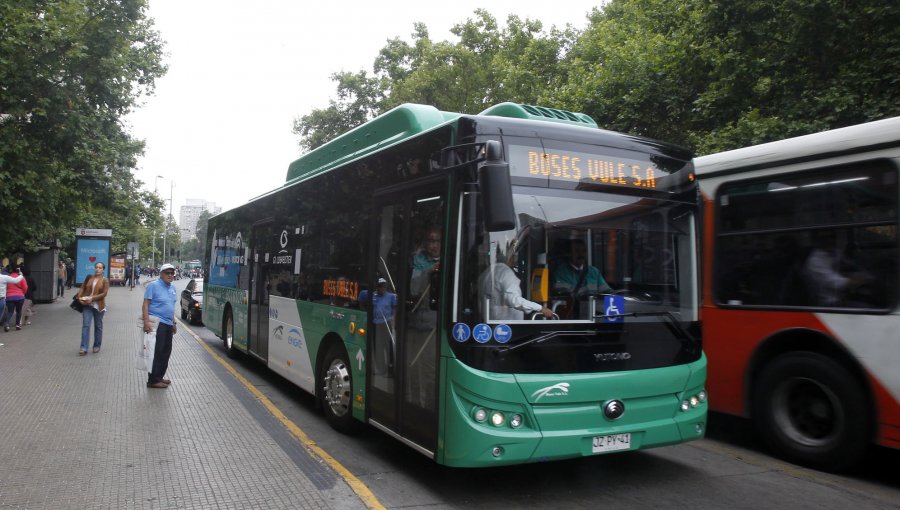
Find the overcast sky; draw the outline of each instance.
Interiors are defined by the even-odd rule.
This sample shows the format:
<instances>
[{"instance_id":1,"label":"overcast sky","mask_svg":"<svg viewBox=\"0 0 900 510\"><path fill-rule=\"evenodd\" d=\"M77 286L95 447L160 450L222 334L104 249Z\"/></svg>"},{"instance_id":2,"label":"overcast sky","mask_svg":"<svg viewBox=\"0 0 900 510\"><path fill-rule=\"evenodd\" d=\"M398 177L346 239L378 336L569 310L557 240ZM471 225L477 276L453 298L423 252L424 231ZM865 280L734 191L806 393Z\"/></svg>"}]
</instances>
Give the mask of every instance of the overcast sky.
<instances>
[{"instance_id":1,"label":"overcast sky","mask_svg":"<svg viewBox=\"0 0 900 510\"><path fill-rule=\"evenodd\" d=\"M328 78L337 71L370 71L375 57L387 40L398 37L409 42L414 22L425 22L432 41L454 40L449 27L474 16L474 10L485 5L503 27L509 14L543 21L545 30L570 24L584 29L589 11L601 1L567 0L555 2L524 0L381 1L343 1L263 0L256 2L229 0L150 0L149 14L166 43L168 73L157 82L156 95L143 99L142 105L126 119L134 137L147 141L145 155L138 163L137 177L149 191L156 188L163 199L172 198L172 212L177 221L186 199L205 199L228 210L283 184L289 163L299 157L298 137L291 132L293 120L317 108L324 108L335 95L335 84Z\"/></svg>"}]
</instances>

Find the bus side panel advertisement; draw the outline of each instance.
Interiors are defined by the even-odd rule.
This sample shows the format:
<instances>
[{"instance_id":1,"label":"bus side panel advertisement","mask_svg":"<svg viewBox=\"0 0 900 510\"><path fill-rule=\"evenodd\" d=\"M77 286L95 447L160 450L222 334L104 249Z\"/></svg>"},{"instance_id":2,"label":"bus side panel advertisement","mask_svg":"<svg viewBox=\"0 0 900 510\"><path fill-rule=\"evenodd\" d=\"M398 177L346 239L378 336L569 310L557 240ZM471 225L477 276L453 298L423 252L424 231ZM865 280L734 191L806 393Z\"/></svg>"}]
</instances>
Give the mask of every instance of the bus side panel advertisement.
<instances>
[{"instance_id":1,"label":"bus side panel advertisement","mask_svg":"<svg viewBox=\"0 0 900 510\"><path fill-rule=\"evenodd\" d=\"M308 392L315 393L314 382L315 376L311 361L311 356L298 310L298 305L296 300L272 296L269 305L269 353L268 364L273 370Z\"/></svg>"}]
</instances>

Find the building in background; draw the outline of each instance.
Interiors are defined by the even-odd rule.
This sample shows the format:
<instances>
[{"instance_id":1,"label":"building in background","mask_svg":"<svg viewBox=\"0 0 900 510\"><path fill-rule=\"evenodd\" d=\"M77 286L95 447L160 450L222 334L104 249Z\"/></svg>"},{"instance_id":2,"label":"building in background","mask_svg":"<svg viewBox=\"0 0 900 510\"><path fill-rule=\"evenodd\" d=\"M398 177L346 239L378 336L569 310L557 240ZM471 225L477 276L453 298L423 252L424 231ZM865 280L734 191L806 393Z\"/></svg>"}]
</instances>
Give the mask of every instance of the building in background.
<instances>
[{"instance_id":1,"label":"building in background","mask_svg":"<svg viewBox=\"0 0 900 510\"><path fill-rule=\"evenodd\" d=\"M187 199L185 205L181 206L179 220L179 224L181 227L181 241L185 242L196 237L196 226L201 213L205 210L214 215L222 212L222 208L214 203L201 199Z\"/></svg>"}]
</instances>

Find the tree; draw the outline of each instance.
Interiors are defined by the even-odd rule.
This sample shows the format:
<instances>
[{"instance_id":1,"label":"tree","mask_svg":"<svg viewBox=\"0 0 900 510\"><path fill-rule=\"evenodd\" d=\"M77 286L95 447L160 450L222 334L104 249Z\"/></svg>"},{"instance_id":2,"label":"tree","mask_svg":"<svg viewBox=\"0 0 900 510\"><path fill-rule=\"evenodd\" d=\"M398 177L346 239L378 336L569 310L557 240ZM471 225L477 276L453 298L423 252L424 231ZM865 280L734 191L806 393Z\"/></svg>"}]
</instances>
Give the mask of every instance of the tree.
<instances>
[{"instance_id":1,"label":"tree","mask_svg":"<svg viewBox=\"0 0 900 510\"><path fill-rule=\"evenodd\" d=\"M613 0L601 10L594 10L589 26L563 64L571 78L557 96L559 106L588 113L604 127L680 143L707 153L873 120L900 113L900 8L895 3L867 0L851 4L840 0L739 0L715 3L698 0L671 2L664 0Z\"/></svg>"},{"instance_id":2,"label":"tree","mask_svg":"<svg viewBox=\"0 0 900 510\"><path fill-rule=\"evenodd\" d=\"M0 85L0 177L7 184L0 189L0 215L5 218L23 217L25 221L0 221L0 251L29 250L46 240L71 238L75 226L110 228L121 220L149 221L154 203L146 193L138 192L139 184L131 172L144 145L130 137L120 121L141 95L153 92L155 79L166 71L161 61L162 44L145 15L146 0L75 0L64 2L45 0L0 0ZM120 224L114 231L125 231L142 223ZM114 239L114 250L125 249L120 240Z\"/></svg>"},{"instance_id":3,"label":"tree","mask_svg":"<svg viewBox=\"0 0 900 510\"><path fill-rule=\"evenodd\" d=\"M652 0L612 0L591 12L589 26L581 33L570 28L543 33L540 23L509 16L505 30L484 10L475 10L475 17L453 27L457 42L432 42L424 25L416 23L411 42L393 38L378 54L371 73L335 75L340 97L325 110L316 110L294 123L306 151L402 102L426 103L451 112L478 113L491 104L507 101L538 104L587 113L604 128L660 139L687 146L702 154L900 115L900 3L880 0L736 0L727 2Z\"/></svg>"},{"instance_id":4,"label":"tree","mask_svg":"<svg viewBox=\"0 0 900 510\"><path fill-rule=\"evenodd\" d=\"M562 53L572 46L577 33L569 27L545 33L540 22L510 16L504 29L499 28L495 18L485 10L477 9L474 17L454 26L450 31L458 38L456 42L432 42L424 23L415 23L411 43L397 38L390 40L373 62L373 72L339 73L331 77L337 84L338 97L324 109L317 109L295 120L294 132L301 137L300 146L304 151L312 150L354 126L361 124L377 115L406 102L430 104L442 110L466 113L477 113L496 103L504 101L534 102L564 79L557 64Z\"/></svg>"},{"instance_id":5,"label":"tree","mask_svg":"<svg viewBox=\"0 0 900 510\"><path fill-rule=\"evenodd\" d=\"M203 210L199 215L195 227L196 237L202 248L206 244L208 227L208 222L212 215L208 210ZM199 259L203 257L195 257Z\"/></svg>"}]
</instances>

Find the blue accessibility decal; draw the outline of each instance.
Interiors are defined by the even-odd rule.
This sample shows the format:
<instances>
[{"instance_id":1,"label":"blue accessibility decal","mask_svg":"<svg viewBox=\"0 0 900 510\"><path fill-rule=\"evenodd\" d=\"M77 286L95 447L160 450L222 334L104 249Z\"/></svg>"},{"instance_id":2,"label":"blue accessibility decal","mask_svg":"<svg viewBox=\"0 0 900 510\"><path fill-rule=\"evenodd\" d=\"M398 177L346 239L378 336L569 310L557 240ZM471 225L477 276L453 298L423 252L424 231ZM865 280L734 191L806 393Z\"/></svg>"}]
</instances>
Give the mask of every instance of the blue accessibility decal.
<instances>
[{"instance_id":1,"label":"blue accessibility decal","mask_svg":"<svg viewBox=\"0 0 900 510\"><path fill-rule=\"evenodd\" d=\"M494 339L499 343L503 344L507 343L511 339L512 333L510 326L503 324L498 324L494 329Z\"/></svg>"},{"instance_id":2,"label":"blue accessibility decal","mask_svg":"<svg viewBox=\"0 0 900 510\"><path fill-rule=\"evenodd\" d=\"M456 323L452 329L452 333L453 337L456 341L461 343L465 342L469 339L471 335L471 331L468 325L463 323Z\"/></svg>"},{"instance_id":3,"label":"blue accessibility decal","mask_svg":"<svg viewBox=\"0 0 900 510\"><path fill-rule=\"evenodd\" d=\"M474 327L473 332L473 338L479 343L486 343L491 339L492 335L492 331L491 327L486 324L480 323Z\"/></svg>"},{"instance_id":4,"label":"blue accessibility decal","mask_svg":"<svg viewBox=\"0 0 900 510\"><path fill-rule=\"evenodd\" d=\"M624 322L624 317L620 315L625 314L625 300L623 296L609 295L604 296L603 309L603 313L604 317L603 322L610 323L620 323Z\"/></svg>"}]
</instances>

